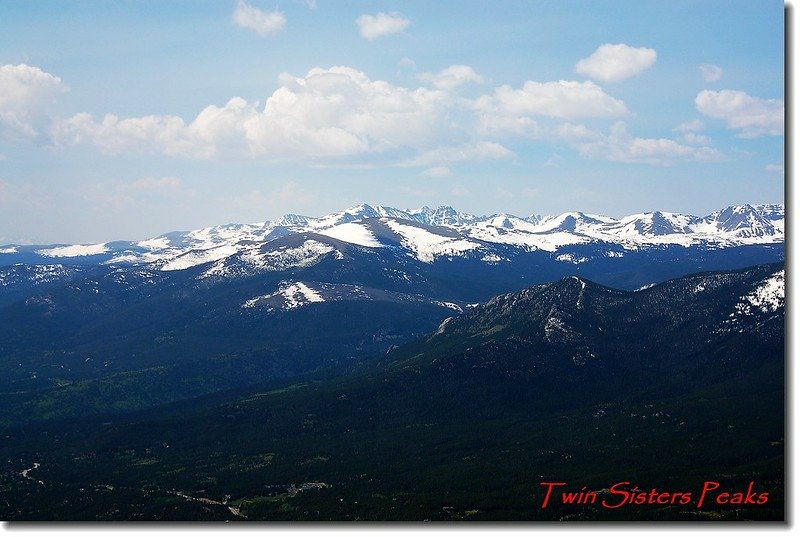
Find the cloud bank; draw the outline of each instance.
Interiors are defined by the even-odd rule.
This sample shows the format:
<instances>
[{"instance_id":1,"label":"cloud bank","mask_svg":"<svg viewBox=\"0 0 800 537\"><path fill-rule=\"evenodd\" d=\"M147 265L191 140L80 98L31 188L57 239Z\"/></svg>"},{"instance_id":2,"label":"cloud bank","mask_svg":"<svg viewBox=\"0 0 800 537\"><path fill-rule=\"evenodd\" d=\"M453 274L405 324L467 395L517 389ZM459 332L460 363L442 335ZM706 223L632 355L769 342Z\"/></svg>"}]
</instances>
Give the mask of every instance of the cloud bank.
<instances>
[{"instance_id":1,"label":"cloud bank","mask_svg":"<svg viewBox=\"0 0 800 537\"><path fill-rule=\"evenodd\" d=\"M484 84L484 79L469 65L452 65L436 73L420 74L423 85L409 88L370 78L363 72L348 66L312 69L303 76L280 74L277 88L260 104L235 96L222 105L208 105L190 120L172 114L122 118L111 113L99 118L83 112L61 120L47 114L57 94L67 89L59 78L35 67L23 64L0 66L0 125L3 135L24 139L47 138L55 146L91 145L109 153L149 153L195 159L293 161L326 166L394 166L423 168L430 177L451 174L450 165L471 161L515 158L514 144L540 142L570 146L585 158L663 166L683 161L718 161L726 157L711 146L711 138L697 133L704 127L698 119L676 126L677 138L644 138L629 134L626 125L619 120L632 115L626 105L592 81L526 81L518 87L502 85L471 99L459 94L464 84ZM744 138L783 133L783 101L759 99L738 91L703 91L696 97L696 108L706 116L724 120ZM615 121L606 134L591 124L609 120Z\"/></svg>"}]
</instances>

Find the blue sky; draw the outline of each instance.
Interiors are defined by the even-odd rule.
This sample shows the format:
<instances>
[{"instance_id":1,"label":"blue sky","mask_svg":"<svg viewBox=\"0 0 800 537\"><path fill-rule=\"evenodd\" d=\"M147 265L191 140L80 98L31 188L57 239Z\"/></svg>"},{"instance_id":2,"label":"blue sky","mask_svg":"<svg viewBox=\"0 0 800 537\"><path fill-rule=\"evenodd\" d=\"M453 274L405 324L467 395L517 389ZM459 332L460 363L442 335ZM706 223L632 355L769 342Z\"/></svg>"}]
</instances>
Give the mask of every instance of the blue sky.
<instances>
[{"instance_id":1,"label":"blue sky","mask_svg":"<svg viewBox=\"0 0 800 537\"><path fill-rule=\"evenodd\" d=\"M656 209L702 215L736 203L781 203L783 199L784 5L775 1L649 1L351 2L319 0L36 2L4 0L0 20L0 242L85 242L144 238L171 230L271 219L289 212L319 215L363 202L409 208L447 204L472 213L553 214L573 210L617 216Z\"/></svg>"}]
</instances>

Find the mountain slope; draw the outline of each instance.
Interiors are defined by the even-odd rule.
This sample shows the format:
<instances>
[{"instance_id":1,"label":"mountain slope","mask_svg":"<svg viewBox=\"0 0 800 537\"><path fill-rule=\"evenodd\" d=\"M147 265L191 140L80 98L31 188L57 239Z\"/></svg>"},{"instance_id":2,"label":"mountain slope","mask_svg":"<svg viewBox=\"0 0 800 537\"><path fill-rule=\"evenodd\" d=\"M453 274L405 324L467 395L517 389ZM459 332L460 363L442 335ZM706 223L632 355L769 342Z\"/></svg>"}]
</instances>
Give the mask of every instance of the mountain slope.
<instances>
[{"instance_id":1,"label":"mountain slope","mask_svg":"<svg viewBox=\"0 0 800 537\"><path fill-rule=\"evenodd\" d=\"M3 433L15 441L0 448L7 465L0 483L9 501L2 511L4 518L152 519L187 518L230 519L392 520L725 519L783 519L783 266L767 265L734 272L695 274L635 292L616 290L574 276L500 296L442 323L438 330L340 378L308 377L136 414L8 429ZM559 481L597 491L623 479L645 489L698 491L706 479L720 481L728 491L746 489L750 480L771 499L766 506L631 506L614 512L583 505L541 509L541 481Z\"/></svg>"}]
</instances>

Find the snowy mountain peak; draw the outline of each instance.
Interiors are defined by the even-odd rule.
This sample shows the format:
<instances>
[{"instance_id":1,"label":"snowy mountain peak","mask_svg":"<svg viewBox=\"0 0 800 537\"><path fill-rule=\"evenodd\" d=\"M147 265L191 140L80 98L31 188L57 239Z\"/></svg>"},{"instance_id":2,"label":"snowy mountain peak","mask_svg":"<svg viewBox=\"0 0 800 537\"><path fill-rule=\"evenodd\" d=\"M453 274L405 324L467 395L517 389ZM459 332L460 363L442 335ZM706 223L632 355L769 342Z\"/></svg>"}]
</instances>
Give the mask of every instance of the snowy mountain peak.
<instances>
[{"instance_id":1,"label":"snowy mountain peak","mask_svg":"<svg viewBox=\"0 0 800 537\"><path fill-rule=\"evenodd\" d=\"M313 224L317 228L325 228L337 225L367 218L372 218L378 216L378 214L373 207L363 204L346 209L343 211L331 214L315 220Z\"/></svg>"},{"instance_id":2,"label":"snowy mountain peak","mask_svg":"<svg viewBox=\"0 0 800 537\"><path fill-rule=\"evenodd\" d=\"M490 222L492 226L500 228L508 229L512 229L515 227L514 223L511 218L516 219L515 217L509 217L509 215L503 214L499 214L491 218Z\"/></svg>"},{"instance_id":3,"label":"snowy mountain peak","mask_svg":"<svg viewBox=\"0 0 800 537\"><path fill-rule=\"evenodd\" d=\"M732 206L711 214L707 217L707 221L715 225L720 231L727 232L732 232L735 236L744 238L749 237L760 237L774 234L775 230L773 224L752 206L752 205L746 204L744 205Z\"/></svg>"},{"instance_id":4,"label":"snowy mountain peak","mask_svg":"<svg viewBox=\"0 0 800 537\"><path fill-rule=\"evenodd\" d=\"M564 213L550 221L553 225L550 229L554 231L560 231L575 232L580 217L579 213Z\"/></svg>"},{"instance_id":5,"label":"snowy mountain peak","mask_svg":"<svg viewBox=\"0 0 800 537\"><path fill-rule=\"evenodd\" d=\"M481 219L473 214L457 212L452 206L441 206L434 209L425 206L417 210L409 211L410 215L420 222L426 224L440 226L454 226L471 224Z\"/></svg>"},{"instance_id":6,"label":"snowy mountain peak","mask_svg":"<svg viewBox=\"0 0 800 537\"><path fill-rule=\"evenodd\" d=\"M371 218L380 216L379 211L374 207L370 205L366 204L359 204L359 205L346 209L341 213L348 215L358 218Z\"/></svg>"},{"instance_id":7,"label":"snowy mountain peak","mask_svg":"<svg viewBox=\"0 0 800 537\"><path fill-rule=\"evenodd\" d=\"M307 225L312 219L306 216L294 214L286 214L278 220L273 223L276 226L284 226Z\"/></svg>"},{"instance_id":8,"label":"snowy mountain peak","mask_svg":"<svg viewBox=\"0 0 800 537\"><path fill-rule=\"evenodd\" d=\"M539 224L541 231L550 232L560 232L583 233L590 227L603 225L616 222L614 219L597 215L588 214L581 212L568 212L555 216L542 218Z\"/></svg>"},{"instance_id":9,"label":"snowy mountain peak","mask_svg":"<svg viewBox=\"0 0 800 537\"><path fill-rule=\"evenodd\" d=\"M638 214L623 218L617 227L625 235L639 235L649 237L658 237L676 234L692 233L691 225L701 221L696 217L673 213L654 211L656 212Z\"/></svg>"},{"instance_id":10,"label":"snowy mountain peak","mask_svg":"<svg viewBox=\"0 0 800 537\"><path fill-rule=\"evenodd\" d=\"M391 217L405 219L414 219L408 212L381 205L373 206L366 204L361 204L314 220L313 227L318 229L322 229L341 224L358 221L370 218Z\"/></svg>"},{"instance_id":11,"label":"snowy mountain peak","mask_svg":"<svg viewBox=\"0 0 800 537\"><path fill-rule=\"evenodd\" d=\"M762 204L753 206L754 209L763 217L771 221L784 220L784 206L779 204Z\"/></svg>"}]
</instances>

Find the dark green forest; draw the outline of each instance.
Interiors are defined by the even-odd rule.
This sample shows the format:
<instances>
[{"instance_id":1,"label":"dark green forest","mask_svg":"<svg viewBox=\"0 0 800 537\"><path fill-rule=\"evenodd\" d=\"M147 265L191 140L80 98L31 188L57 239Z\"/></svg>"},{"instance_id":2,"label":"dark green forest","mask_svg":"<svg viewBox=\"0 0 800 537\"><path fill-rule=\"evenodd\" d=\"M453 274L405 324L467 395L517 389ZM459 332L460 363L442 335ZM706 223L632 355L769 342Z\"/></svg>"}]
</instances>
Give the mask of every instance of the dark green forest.
<instances>
[{"instance_id":1,"label":"dark green forest","mask_svg":"<svg viewBox=\"0 0 800 537\"><path fill-rule=\"evenodd\" d=\"M574 276L500 296L442 323L437 331L345 368L328 368L150 408L86 413L82 418L58 417L7 424L1 430L0 517L9 520L636 520L784 520L784 307L742 310L742 299L783 267L775 263L738 271L695 274L635 292L616 290ZM697 498L705 481L720 482L719 492L756 491L769 493L765 504L631 505L612 510L599 505L563 505L560 500L542 509L544 482L566 482L571 490L596 491L600 498L609 498L608 487L623 480L643 491L689 491ZM131 378L124 387L135 397L142 386Z\"/></svg>"}]
</instances>

